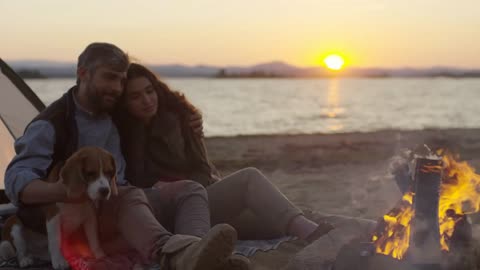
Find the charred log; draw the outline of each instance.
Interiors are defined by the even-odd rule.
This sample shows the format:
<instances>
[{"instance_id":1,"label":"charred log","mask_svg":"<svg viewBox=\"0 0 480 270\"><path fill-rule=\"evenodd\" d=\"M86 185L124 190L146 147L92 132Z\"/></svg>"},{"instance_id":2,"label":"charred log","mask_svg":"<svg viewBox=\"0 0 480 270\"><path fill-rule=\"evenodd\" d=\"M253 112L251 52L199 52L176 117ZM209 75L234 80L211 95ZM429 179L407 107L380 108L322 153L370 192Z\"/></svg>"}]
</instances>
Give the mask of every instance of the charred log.
<instances>
[{"instance_id":1,"label":"charred log","mask_svg":"<svg viewBox=\"0 0 480 270\"><path fill-rule=\"evenodd\" d=\"M410 261L416 264L426 264L427 270L435 266L427 266L433 264L439 264L441 259L440 235L438 211L439 203L439 191L442 178L442 160L425 159L421 158L416 160L415 178L415 195L413 198L413 205L415 213L411 227L411 232L410 245L408 250L407 257Z\"/></svg>"}]
</instances>

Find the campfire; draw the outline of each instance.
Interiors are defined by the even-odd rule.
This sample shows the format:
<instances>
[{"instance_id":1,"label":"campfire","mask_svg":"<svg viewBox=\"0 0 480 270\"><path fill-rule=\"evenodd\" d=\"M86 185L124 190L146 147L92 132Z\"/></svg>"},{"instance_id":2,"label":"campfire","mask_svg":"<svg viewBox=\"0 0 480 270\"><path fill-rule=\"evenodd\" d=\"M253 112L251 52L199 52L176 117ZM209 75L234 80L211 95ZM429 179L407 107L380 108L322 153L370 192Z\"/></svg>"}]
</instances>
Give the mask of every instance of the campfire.
<instances>
[{"instance_id":1,"label":"campfire","mask_svg":"<svg viewBox=\"0 0 480 270\"><path fill-rule=\"evenodd\" d=\"M466 215L480 211L480 177L467 162L459 161L458 157L444 151L439 151L434 155L412 158L409 173L411 177L410 181L409 190L405 192L400 202L380 220L372 236L371 243L364 243L357 245L358 251L352 252L361 257L367 256L372 260L382 258L381 267L373 267L368 263L370 269L477 269L477 250L472 240L471 227Z\"/></svg>"},{"instance_id":2,"label":"campfire","mask_svg":"<svg viewBox=\"0 0 480 270\"><path fill-rule=\"evenodd\" d=\"M404 195L399 205L384 216L382 221L372 238L377 253L387 255L397 259L403 259L412 245L412 239L421 237L422 228L418 228L415 232L416 235L412 234L412 226L419 222L416 227L425 227L429 235L437 240L442 253L450 251L455 229L465 222L467 214L478 212L480 203L480 175L476 174L474 169L465 162L457 161L451 153L439 153L439 157L421 158L416 160L416 167L412 189ZM427 187L431 191L424 191ZM425 212L429 210L433 212Z\"/></svg>"}]
</instances>

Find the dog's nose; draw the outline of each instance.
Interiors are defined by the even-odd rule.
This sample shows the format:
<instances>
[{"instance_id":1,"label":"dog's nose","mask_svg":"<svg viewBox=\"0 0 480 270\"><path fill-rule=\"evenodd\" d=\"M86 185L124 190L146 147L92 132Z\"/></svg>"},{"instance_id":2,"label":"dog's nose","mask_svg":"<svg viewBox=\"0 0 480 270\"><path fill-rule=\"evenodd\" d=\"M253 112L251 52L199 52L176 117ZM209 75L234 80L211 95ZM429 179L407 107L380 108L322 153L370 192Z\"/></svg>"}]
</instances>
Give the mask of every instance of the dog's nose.
<instances>
[{"instance_id":1,"label":"dog's nose","mask_svg":"<svg viewBox=\"0 0 480 270\"><path fill-rule=\"evenodd\" d=\"M105 187L103 187L98 190L98 191L100 195L102 198L106 198L109 194L110 191L109 188Z\"/></svg>"}]
</instances>

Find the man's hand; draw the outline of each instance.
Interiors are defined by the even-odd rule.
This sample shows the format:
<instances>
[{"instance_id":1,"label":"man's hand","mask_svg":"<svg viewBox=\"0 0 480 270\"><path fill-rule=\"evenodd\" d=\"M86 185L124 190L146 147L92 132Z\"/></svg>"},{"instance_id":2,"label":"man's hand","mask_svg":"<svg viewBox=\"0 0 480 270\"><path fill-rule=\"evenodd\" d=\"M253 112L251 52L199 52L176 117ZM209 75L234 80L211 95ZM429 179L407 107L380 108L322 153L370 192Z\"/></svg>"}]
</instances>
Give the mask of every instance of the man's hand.
<instances>
[{"instance_id":1,"label":"man's hand","mask_svg":"<svg viewBox=\"0 0 480 270\"><path fill-rule=\"evenodd\" d=\"M193 111L189 118L189 124L192 129L197 136L202 137L204 136L203 129L203 118L201 112L198 110L197 109L194 113Z\"/></svg>"},{"instance_id":2,"label":"man's hand","mask_svg":"<svg viewBox=\"0 0 480 270\"><path fill-rule=\"evenodd\" d=\"M32 181L26 185L20 194L20 201L26 204L49 203L63 202L67 199L66 190L65 186L61 183L57 182L48 182L38 179Z\"/></svg>"}]
</instances>

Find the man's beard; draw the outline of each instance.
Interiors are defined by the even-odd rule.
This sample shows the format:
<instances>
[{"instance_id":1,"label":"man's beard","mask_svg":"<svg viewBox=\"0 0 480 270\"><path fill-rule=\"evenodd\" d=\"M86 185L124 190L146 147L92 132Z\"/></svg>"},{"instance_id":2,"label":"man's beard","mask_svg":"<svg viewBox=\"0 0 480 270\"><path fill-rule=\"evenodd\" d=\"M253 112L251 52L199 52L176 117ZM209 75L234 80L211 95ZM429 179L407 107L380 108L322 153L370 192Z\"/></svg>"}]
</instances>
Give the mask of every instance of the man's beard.
<instances>
[{"instance_id":1,"label":"man's beard","mask_svg":"<svg viewBox=\"0 0 480 270\"><path fill-rule=\"evenodd\" d=\"M109 113L113 111L115 105L111 105L104 103L103 99L106 94L104 95L100 95L99 93L99 89L89 82L87 85L87 97L92 109L94 110L94 113L99 113L97 114L105 113Z\"/></svg>"}]
</instances>

